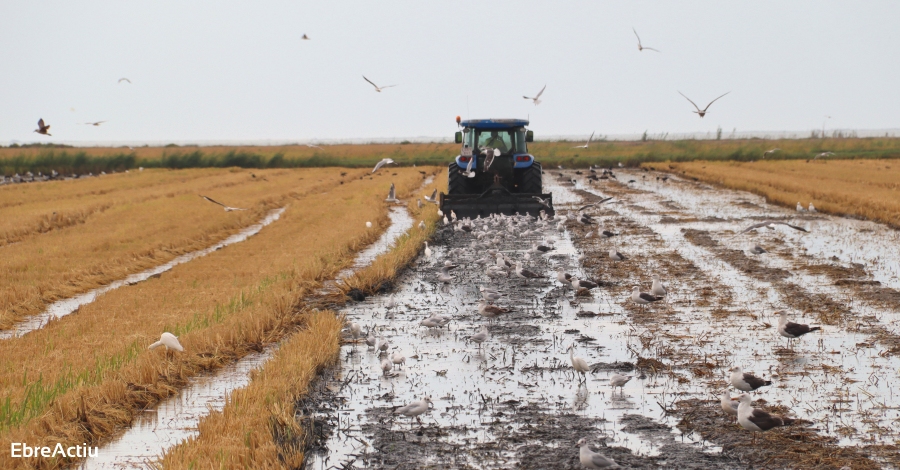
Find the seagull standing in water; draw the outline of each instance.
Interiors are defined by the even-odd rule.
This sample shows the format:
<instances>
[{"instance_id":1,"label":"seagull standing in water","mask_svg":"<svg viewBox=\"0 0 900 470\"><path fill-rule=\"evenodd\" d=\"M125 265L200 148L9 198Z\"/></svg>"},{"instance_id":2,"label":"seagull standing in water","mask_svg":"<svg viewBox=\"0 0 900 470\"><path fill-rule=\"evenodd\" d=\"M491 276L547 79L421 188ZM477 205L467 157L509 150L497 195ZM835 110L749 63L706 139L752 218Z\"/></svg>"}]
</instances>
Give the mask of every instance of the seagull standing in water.
<instances>
[{"instance_id":1,"label":"seagull standing in water","mask_svg":"<svg viewBox=\"0 0 900 470\"><path fill-rule=\"evenodd\" d=\"M745 393L739 396L738 418L738 422L743 428L754 432L754 443L756 439L756 433L766 431L776 427L786 426L794 423L796 419L782 417L774 415L759 409L753 408L751 402L751 397Z\"/></svg>"},{"instance_id":2,"label":"seagull standing in water","mask_svg":"<svg viewBox=\"0 0 900 470\"><path fill-rule=\"evenodd\" d=\"M516 262L515 276L524 279L526 284L528 279L534 279L541 278L544 277L527 269L523 268L521 262Z\"/></svg>"},{"instance_id":3,"label":"seagull standing in water","mask_svg":"<svg viewBox=\"0 0 900 470\"><path fill-rule=\"evenodd\" d=\"M201 195L199 196L201 197L208 201L221 206L224 208L225 212L238 211L244 211L248 209L242 208L231 207L214 200L208 197Z\"/></svg>"},{"instance_id":4,"label":"seagull standing in water","mask_svg":"<svg viewBox=\"0 0 900 470\"><path fill-rule=\"evenodd\" d=\"M385 200L385 202L398 203L402 202L400 200L396 198L395 187L395 186L392 182L390 189L388 197Z\"/></svg>"},{"instance_id":5,"label":"seagull standing in water","mask_svg":"<svg viewBox=\"0 0 900 470\"><path fill-rule=\"evenodd\" d=\"M392 159L388 158L385 158L376 163L376 164L373 170L372 169L372 173L374 173L382 167L389 164L395 164L395 163Z\"/></svg>"},{"instance_id":6,"label":"seagull standing in water","mask_svg":"<svg viewBox=\"0 0 900 470\"><path fill-rule=\"evenodd\" d=\"M447 284L452 283L453 279L449 272L452 268L447 266L441 267L441 271L437 278L439 282Z\"/></svg>"},{"instance_id":7,"label":"seagull standing in water","mask_svg":"<svg viewBox=\"0 0 900 470\"><path fill-rule=\"evenodd\" d=\"M425 245L424 254L427 259L430 259L432 255L432 251L429 246L429 244L426 240L424 243Z\"/></svg>"},{"instance_id":8,"label":"seagull standing in water","mask_svg":"<svg viewBox=\"0 0 900 470\"><path fill-rule=\"evenodd\" d=\"M664 297L667 295L667 291L660 279L660 276L657 274L653 274L652 277L653 280L651 289L649 294L659 297Z\"/></svg>"},{"instance_id":9,"label":"seagull standing in water","mask_svg":"<svg viewBox=\"0 0 900 470\"><path fill-rule=\"evenodd\" d=\"M148 349L154 349L163 345L166 349L166 351L171 350L182 352L185 350L178 340L176 336L168 332L165 332L161 334L160 340L155 342L150 345Z\"/></svg>"},{"instance_id":10,"label":"seagull standing in water","mask_svg":"<svg viewBox=\"0 0 900 470\"><path fill-rule=\"evenodd\" d=\"M813 331L821 330L821 327L817 326L810 327L809 325L796 323L788 321L787 316L787 311L781 310L773 313L780 316L779 320L778 329L779 334L789 340L789 344L793 340Z\"/></svg>"},{"instance_id":11,"label":"seagull standing in water","mask_svg":"<svg viewBox=\"0 0 900 470\"><path fill-rule=\"evenodd\" d=\"M432 402L430 398L426 396L421 400L398 408L393 412L396 414L400 414L412 418L414 417L421 425L420 415L428 411L429 406Z\"/></svg>"},{"instance_id":12,"label":"seagull standing in water","mask_svg":"<svg viewBox=\"0 0 900 470\"><path fill-rule=\"evenodd\" d=\"M524 99L528 99L533 101L534 105L539 105L542 101L539 99L542 94L546 88L546 83L545 85L538 93L535 97L531 97L523 96Z\"/></svg>"},{"instance_id":13,"label":"seagull standing in water","mask_svg":"<svg viewBox=\"0 0 900 470\"><path fill-rule=\"evenodd\" d=\"M761 379L749 373L744 373L741 367L736 366L731 369L730 382L737 389L746 392L752 391L764 386L768 386L773 383L770 381Z\"/></svg>"},{"instance_id":14,"label":"seagull standing in water","mask_svg":"<svg viewBox=\"0 0 900 470\"><path fill-rule=\"evenodd\" d=\"M631 380L632 376L627 376L619 374L613 374L609 379L610 384L613 389L617 387L620 388L620 393L624 394L624 386L627 382Z\"/></svg>"},{"instance_id":15,"label":"seagull standing in water","mask_svg":"<svg viewBox=\"0 0 900 470\"><path fill-rule=\"evenodd\" d=\"M579 454L579 461L584 468L591 469L600 469L619 468L619 465L613 460L599 453L593 452L590 448L587 438L582 438L577 442L577 447L580 447Z\"/></svg>"},{"instance_id":16,"label":"seagull standing in water","mask_svg":"<svg viewBox=\"0 0 900 470\"><path fill-rule=\"evenodd\" d=\"M475 334L469 337L468 339L476 343L479 349L481 349L483 343L490 340L490 335L487 326L483 325L481 329Z\"/></svg>"},{"instance_id":17,"label":"seagull standing in water","mask_svg":"<svg viewBox=\"0 0 900 470\"><path fill-rule=\"evenodd\" d=\"M504 313L507 313L511 310L488 304L486 301L480 301L478 310L481 315L491 320L497 316Z\"/></svg>"},{"instance_id":18,"label":"seagull standing in water","mask_svg":"<svg viewBox=\"0 0 900 470\"><path fill-rule=\"evenodd\" d=\"M626 256L618 252L615 248L611 248L608 253L610 259L614 260L615 261L623 261L628 259Z\"/></svg>"},{"instance_id":19,"label":"seagull standing in water","mask_svg":"<svg viewBox=\"0 0 900 470\"><path fill-rule=\"evenodd\" d=\"M663 297L659 297L648 293L640 292L639 286L634 286L632 291L631 300L641 306L642 310L644 305L663 300Z\"/></svg>"},{"instance_id":20,"label":"seagull standing in water","mask_svg":"<svg viewBox=\"0 0 900 470\"><path fill-rule=\"evenodd\" d=\"M718 97L710 102L706 107L701 110L695 103L679 91L679 93L695 106L696 110L695 113L699 115L700 118L703 118L707 112L708 108L716 101L722 97L723 97L731 92L728 92Z\"/></svg>"}]
</instances>

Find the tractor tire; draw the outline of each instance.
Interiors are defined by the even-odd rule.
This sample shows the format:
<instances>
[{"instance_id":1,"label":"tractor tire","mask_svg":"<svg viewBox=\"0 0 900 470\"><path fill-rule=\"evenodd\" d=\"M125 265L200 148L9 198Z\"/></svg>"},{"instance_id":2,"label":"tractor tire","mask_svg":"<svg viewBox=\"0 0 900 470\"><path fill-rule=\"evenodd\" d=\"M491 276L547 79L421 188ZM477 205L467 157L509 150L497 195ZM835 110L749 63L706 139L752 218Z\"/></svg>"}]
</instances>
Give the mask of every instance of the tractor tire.
<instances>
[{"instance_id":1,"label":"tractor tire","mask_svg":"<svg viewBox=\"0 0 900 470\"><path fill-rule=\"evenodd\" d=\"M542 194L542 168L540 163L534 162L532 166L525 170L522 175L521 184L519 188L519 192L524 193L531 193Z\"/></svg>"},{"instance_id":2,"label":"tractor tire","mask_svg":"<svg viewBox=\"0 0 900 470\"><path fill-rule=\"evenodd\" d=\"M449 165L448 170L448 195L461 194L467 194L468 182L465 177L460 173L458 165L454 162Z\"/></svg>"}]
</instances>

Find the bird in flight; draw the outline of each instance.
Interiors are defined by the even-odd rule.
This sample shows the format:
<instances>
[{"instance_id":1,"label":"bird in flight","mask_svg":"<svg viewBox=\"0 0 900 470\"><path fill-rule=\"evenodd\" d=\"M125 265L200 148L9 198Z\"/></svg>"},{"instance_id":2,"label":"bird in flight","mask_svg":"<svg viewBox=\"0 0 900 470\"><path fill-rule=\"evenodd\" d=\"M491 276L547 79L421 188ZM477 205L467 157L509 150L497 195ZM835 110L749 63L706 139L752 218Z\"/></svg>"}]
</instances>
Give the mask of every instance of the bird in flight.
<instances>
[{"instance_id":1,"label":"bird in flight","mask_svg":"<svg viewBox=\"0 0 900 470\"><path fill-rule=\"evenodd\" d=\"M120 78L117 83L122 83L124 81L129 83L129 84L133 83L130 81L130 79L123 77L124 78Z\"/></svg>"},{"instance_id":2,"label":"bird in flight","mask_svg":"<svg viewBox=\"0 0 900 470\"><path fill-rule=\"evenodd\" d=\"M89 122L83 123L81 124L87 125L91 125L96 127L101 126L99 125L108 121L98 121L96 122Z\"/></svg>"},{"instance_id":3,"label":"bird in flight","mask_svg":"<svg viewBox=\"0 0 900 470\"><path fill-rule=\"evenodd\" d=\"M814 160L819 158L822 157L822 158L832 156L836 154L832 152L823 152L819 154L817 154L814 158Z\"/></svg>"},{"instance_id":4,"label":"bird in flight","mask_svg":"<svg viewBox=\"0 0 900 470\"><path fill-rule=\"evenodd\" d=\"M742 234L756 229L765 227L774 229L774 225L784 225L790 228L800 231L805 232L810 232L807 229L802 227L793 225L782 221L776 221L768 220L750 226L738 233Z\"/></svg>"},{"instance_id":5,"label":"bird in flight","mask_svg":"<svg viewBox=\"0 0 900 470\"><path fill-rule=\"evenodd\" d=\"M321 147L316 145L310 144L305 144L307 147L311 148L315 148L321 150L325 150Z\"/></svg>"},{"instance_id":6,"label":"bird in flight","mask_svg":"<svg viewBox=\"0 0 900 470\"><path fill-rule=\"evenodd\" d=\"M574 148L588 149L586 148L588 148L594 134L594 132L593 131L585 145L572 147Z\"/></svg>"},{"instance_id":7,"label":"bird in flight","mask_svg":"<svg viewBox=\"0 0 900 470\"><path fill-rule=\"evenodd\" d=\"M364 80L371 84L375 89L376 92L380 92L384 89L397 86L398 85L392 85L380 87L376 85L371 81L364 76L363 75Z\"/></svg>"},{"instance_id":8,"label":"bird in flight","mask_svg":"<svg viewBox=\"0 0 900 470\"><path fill-rule=\"evenodd\" d=\"M634 28L633 27L633 31L637 38L638 42L638 51L649 50L657 52L661 52L658 50L653 48L647 47L642 46L640 38L638 34Z\"/></svg>"},{"instance_id":9,"label":"bird in flight","mask_svg":"<svg viewBox=\"0 0 900 470\"><path fill-rule=\"evenodd\" d=\"M546 83L545 86L539 91L535 97L531 97L523 96L524 99L529 99L533 101L535 105L539 105L541 102L540 97L546 88Z\"/></svg>"},{"instance_id":10,"label":"bird in flight","mask_svg":"<svg viewBox=\"0 0 900 470\"><path fill-rule=\"evenodd\" d=\"M474 157L470 157L467 167L465 171L459 172L468 178L474 178L475 176L475 172L473 169L475 159Z\"/></svg>"},{"instance_id":11,"label":"bird in flight","mask_svg":"<svg viewBox=\"0 0 900 470\"><path fill-rule=\"evenodd\" d=\"M384 158L376 164L376 165L372 171L372 173L374 173L382 167L389 164L395 164L395 163L392 159L388 158Z\"/></svg>"},{"instance_id":12,"label":"bird in flight","mask_svg":"<svg viewBox=\"0 0 900 470\"><path fill-rule=\"evenodd\" d=\"M302 38L300 39L305 40L310 40L310 39L307 34L303 34Z\"/></svg>"},{"instance_id":13,"label":"bird in flight","mask_svg":"<svg viewBox=\"0 0 900 470\"><path fill-rule=\"evenodd\" d=\"M49 136L52 136L48 131L50 127L49 125L45 125L44 121L41 117L38 122L38 129L34 130L33 132Z\"/></svg>"},{"instance_id":14,"label":"bird in flight","mask_svg":"<svg viewBox=\"0 0 900 470\"><path fill-rule=\"evenodd\" d=\"M763 156L764 158L775 153L776 152L782 150L779 148L774 148L764 152Z\"/></svg>"},{"instance_id":15,"label":"bird in flight","mask_svg":"<svg viewBox=\"0 0 900 470\"><path fill-rule=\"evenodd\" d=\"M695 106L696 110L697 111L693 111L698 114L702 119L707 112L708 108L716 101L722 97L730 93L730 91L724 94L711 101L706 107L701 110L695 103L682 93L679 90L679 93Z\"/></svg>"},{"instance_id":16,"label":"bird in flight","mask_svg":"<svg viewBox=\"0 0 900 470\"><path fill-rule=\"evenodd\" d=\"M226 212L237 211L243 211L248 209L231 207L223 204L208 197L201 195L200 196L208 201L218 205L222 206Z\"/></svg>"}]
</instances>

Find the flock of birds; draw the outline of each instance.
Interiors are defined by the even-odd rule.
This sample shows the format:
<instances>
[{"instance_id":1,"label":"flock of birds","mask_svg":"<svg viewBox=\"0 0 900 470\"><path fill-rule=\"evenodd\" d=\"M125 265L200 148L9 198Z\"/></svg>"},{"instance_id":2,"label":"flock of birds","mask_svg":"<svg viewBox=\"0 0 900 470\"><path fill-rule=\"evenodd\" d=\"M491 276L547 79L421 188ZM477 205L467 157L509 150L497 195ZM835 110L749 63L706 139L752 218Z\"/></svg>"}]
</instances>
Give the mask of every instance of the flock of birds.
<instances>
[{"instance_id":1,"label":"flock of birds","mask_svg":"<svg viewBox=\"0 0 900 470\"><path fill-rule=\"evenodd\" d=\"M527 267L529 261L554 251L556 239L552 237L536 243L517 260L495 249L504 239L520 239L537 235L543 237L548 230L566 231L566 223L576 223L591 227L585 237L613 238L620 234L599 227L601 221L589 211L614 198L605 199L551 216L543 209L538 216L494 214L484 218L460 218L452 211L448 214L438 211L446 229L471 235L471 251L485 254L473 263L482 269L486 280L478 289L482 297L477 306L478 313L490 324L512 310L494 304L506 295L498 289L502 278L519 279L525 286L531 280L554 278L565 287L578 291L599 288L598 281L576 277L559 267L554 276L539 273ZM774 415L753 406L749 393L772 383L743 370L738 366L730 370L730 383L744 394L733 398L726 389L721 396L721 407L727 414L737 417L739 426L756 433L795 423L795 419ZM388 355L391 343L372 327L364 341L382 355L381 366L384 375L405 364L405 357L398 351ZM653 273L647 292L634 285L629 300L642 309L647 305L665 301L669 293L660 276ZM786 311L776 311L779 316L778 334L789 339L789 345L795 339L822 328L788 321ZM587 468L611 468L616 463L601 454L592 451L586 440L579 442L581 463ZM450 249L443 263L439 263L434 279L439 284L454 283L453 271L460 265L451 261L458 253ZM420 421L419 417L430 409L431 397L426 397L397 408L394 412ZM567 349L572 369L584 384L592 368L585 359L576 355L575 344ZM766 220L749 226L737 233L742 234L761 228L773 229L779 225L807 233L806 228L778 220ZM480 349L492 339L486 323L475 333L465 338ZM443 315L433 314L418 323L429 329L445 328L452 319ZM617 374L609 376L609 386L624 394L623 388L634 376ZM612 246L606 255L614 262L625 262L630 258ZM362 326L352 321L348 327L355 342L362 337ZM424 258L432 261L434 253L426 240L424 244ZM396 308L398 304L392 294L384 304L388 310ZM386 202L398 202L393 184ZM393 162L386 159L378 163L373 171ZM424 199L436 204L436 191Z\"/></svg>"}]
</instances>

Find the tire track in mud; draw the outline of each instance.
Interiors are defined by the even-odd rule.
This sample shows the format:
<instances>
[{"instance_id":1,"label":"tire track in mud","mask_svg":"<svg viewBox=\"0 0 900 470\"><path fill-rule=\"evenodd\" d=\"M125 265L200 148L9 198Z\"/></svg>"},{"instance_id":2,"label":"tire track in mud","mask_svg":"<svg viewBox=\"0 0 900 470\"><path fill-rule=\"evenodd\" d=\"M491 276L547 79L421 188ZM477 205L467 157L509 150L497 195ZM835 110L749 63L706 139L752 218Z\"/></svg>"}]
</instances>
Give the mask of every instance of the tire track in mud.
<instances>
[{"instance_id":1,"label":"tire track in mud","mask_svg":"<svg viewBox=\"0 0 900 470\"><path fill-rule=\"evenodd\" d=\"M781 280L788 278L791 274L783 269L773 268L762 265L754 259L747 258L743 253L737 250L732 250L741 256L728 252L724 253L732 256L729 258L721 259L722 252L725 248L713 243L715 240L710 239L707 232L689 229L687 230L682 229L683 234L683 238L695 242L700 241L700 243L692 243L697 247L701 247L705 250L711 246L720 251L712 250L705 255L713 255L713 263L707 262L701 263L710 278L716 278L716 263L720 263L724 269L727 263L732 262L736 259L741 262L734 262L735 266L727 266L732 271L736 271L730 274L731 278L728 283L732 291L737 287L748 287L752 286L752 282L748 283L747 280L756 280L758 285L756 290L769 290L774 289L783 294L781 297L786 297L790 294L796 294L799 292L802 294L796 296L797 302L805 299L808 303L812 297L814 302L818 301L817 306L825 313L829 313L834 311L841 307L846 308L849 312L849 307L834 301L822 302L823 295L807 293L801 287L796 284L789 283ZM645 199L649 193L640 191L630 188L625 188L619 193L617 187L615 192L617 195L621 194L622 198L626 202L622 207L628 208L625 212L633 215L637 215L650 225L654 227L652 231L660 232L662 224L678 224L680 220L688 223L692 223L701 221L701 217L695 217L694 214L685 214L681 212L682 208L676 203L669 201L654 201L664 210L654 211L637 204L632 200L636 197L640 199ZM803 432L803 439L808 447L812 446L816 450L815 455L822 457L826 455L839 454L842 460L832 460L829 463L837 465L837 461L842 461L846 462L853 461L855 469L857 465L862 465L866 468L873 468L874 462L867 460L855 448L839 448L835 447L836 439L815 435L811 432ZM748 449L747 445L739 447L734 443L749 440L746 432L739 430L727 439L714 439L717 437L722 437L717 434L718 430L712 432L709 428L711 423L710 419L715 420L722 421L721 413L718 409L717 401L705 402L705 409L711 408L715 410L703 424L702 435L706 438L711 439L715 442L724 445L728 450L741 449ZM732 299L724 299L720 297L714 301L720 306L712 305L713 310L709 311L710 307L706 309L711 315L710 321L714 323L718 317L722 316L726 319L732 313L737 313L748 316L752 319L758 321L752 327L758 330L763 330L769 328L768 324L759 322L756 315L746 307L735 309L727 306L729 302L722 306L724 300L728 301ZM778 463L786 466L791 464L791 456L803 455L805 457L809 454L810 448L802 451L792 445L784 446L785 442L779 441L784 452L780 455L788 457ZM703 402L694 398L689 401L685 401L679 404L680 414L685 417L683 410L686 409L689 411L696 408L698 404ZM783 360L785 367L791 366L796 357L779 354L779 358ZM830 367L823 363L821 367L826 375L830 372L833 373L837 370L839 371L841 367ZM672 279L678 279L678 283L683 281L683 273L690 273L692 270L681 267L678 278L669 278ZM745 270L756 274L756 276L747 276L751 279L741 279L742 274ZM747 298L747 293L735 292L739 297L743 297L745 301L745 305L751 305ZM766 294L761 292L755 296L757 302L766 300ZM672 339L672 335L662 335L664 340L666 340L671 344L680 342ZM750 460L762 464L762 460L758 459L759 455L749 455ZM677 242L679 237L675 236L667 236L670 246L674 242ZM709 384L711 388L723 385L723 381L720 379L717 384L712 380ZM782 372L780 378L789 378L796 373L789 372ZM683 425L682 430L689 431L698 430L697 427ZM865 418L867 410L863 410L856 418ZM712 220L706 218L705 222L724 222L724 219ZM685 251L683 246L678 247L676 243L672 247L677 250ZM755 351L749 356L755 360L759 353ZM640 317L632 316L636 323L642 322ZM652 220L647 220L655 217L659 219L657 224L654 225ZM610 214L617 214L615 210L606 209L606 212ZM699 354L699 351L694 352L690 352L685 351L684 353L695 355ZM653 243L644 242L642 246L653 246ZM695 374L695 379L701 378L703 373ZM712 291L720 293L721 288L717 287ZM697 260L697 253L693 253L692 259ZM628 229L634 220L629 220L627 226ZM787 350L777 350L776 353L785 353ZM802 309L805 305L791 305ZM690 403L691 406L684 407L684 403ZM798 375L808 375L801 371ZM774 334L770 328L770 333L766 333L769 335ZM660 219L659 217L660 212L664 214ZM682 301L682 308L687 307ZM843 401L838 396L837 401ZM771 290L767 295L771 297ZM726 332L727 336L733 332ZM742 455L743 458L747 458L747 455ZM797 406L791 406L796 410ZM697 250L690 249L688 252ZM727 347L722 350L728 351ZM662 269L668 273L669 270ZM709 282L707 282L707 289L709 286ZM710 337L704 334L703 337ZM637 257L638 261L642 257ZM707 297L710 292L706 292ZM746 452L741 452L741 454L746 454ZM680 217L678 220L674 217ZM880 450L872 448L871 450ZM845 397L849 396L848 392ZM601 257L604 253L600 253ZM720 372L723 370L718 368ZM699 371L702 372L703 368Z\"/></svg>"}]
</instances>

